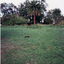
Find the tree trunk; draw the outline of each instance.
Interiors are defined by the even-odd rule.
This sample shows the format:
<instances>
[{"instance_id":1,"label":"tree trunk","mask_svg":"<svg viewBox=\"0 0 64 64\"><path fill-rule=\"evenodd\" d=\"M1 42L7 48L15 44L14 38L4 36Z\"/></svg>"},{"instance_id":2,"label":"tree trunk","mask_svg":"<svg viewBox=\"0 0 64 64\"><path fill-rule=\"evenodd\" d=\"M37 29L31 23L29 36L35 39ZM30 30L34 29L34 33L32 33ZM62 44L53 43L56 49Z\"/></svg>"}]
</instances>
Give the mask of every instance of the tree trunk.
<instances>
[{"instance_id":1,"label":"tree trunk","mask_svg":"<svg viewBox=\"0 0 64 64\"><path fill-rule=\"evenodd\" d=\"M35 24L35 14L34 16L34 26Z\"/></svg>"}]
</instances>

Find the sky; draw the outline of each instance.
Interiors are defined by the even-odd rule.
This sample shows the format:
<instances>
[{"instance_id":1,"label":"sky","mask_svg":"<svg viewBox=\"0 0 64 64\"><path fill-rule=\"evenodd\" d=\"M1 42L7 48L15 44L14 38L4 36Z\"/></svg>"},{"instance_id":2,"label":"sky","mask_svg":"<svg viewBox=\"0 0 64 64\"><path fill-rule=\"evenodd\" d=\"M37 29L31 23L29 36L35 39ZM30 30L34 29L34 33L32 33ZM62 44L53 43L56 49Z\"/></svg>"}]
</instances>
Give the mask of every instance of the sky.
<instances>
[{"instance_id":1,"label":"sky","mask_svg":"<svg viewBox=\"0 0 64 64\"><path fill-rule=\"evenodd\" d=\"M46 0L46 2L48 5L47 10L56 9L54 8L59 8L61 10L61 14L64 15L64 0Z\"/></svg>"},{"instance_id":2,"label":"sky","mask_svg":"<svg viewBox=\"0 0 64 64\"><path fill-rule=\"evenodd\" d=\"M46 0L47 5L48 3L47 10L47 11L52 9L59 8L61 10L61 14L64 15L64 0ZM21 4L19 3L22 3L26 1L24 0L0 0L0 4L4 2L8 3L12 3L17 6Z\"/></svg>"}]
</instances>

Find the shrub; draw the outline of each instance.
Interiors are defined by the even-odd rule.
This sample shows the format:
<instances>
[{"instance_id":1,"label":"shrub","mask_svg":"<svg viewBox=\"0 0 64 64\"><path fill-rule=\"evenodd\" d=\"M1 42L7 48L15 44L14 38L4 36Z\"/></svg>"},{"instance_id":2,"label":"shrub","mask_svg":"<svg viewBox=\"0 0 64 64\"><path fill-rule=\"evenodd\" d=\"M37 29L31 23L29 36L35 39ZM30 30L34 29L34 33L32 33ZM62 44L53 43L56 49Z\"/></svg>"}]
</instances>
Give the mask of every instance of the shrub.
<instances>
[{"instance_id":1,"label":"shrub","mask_svg":"<svg viewBox=\"0 0 64 64\"><path fill-rule=\"evenodd\" d=\"M27 19L19 17L17 17L17 16L13 14L14 15L9 15L9 14L5 16L3 16L2 24L5 25L12 25L19 24L23 24L27 23Z\"/></svg>"},{"instance_id":2,"label":"shrub","mask_svg":"<svg viewBox=\"0 0 64 64\"><path fill-rule=\"evenodd\" d=\"M5 14L2 18L2 24L8 25L6 24L8 23L10 19L10 15L6 15L5 17Z\"/></svg>"},{"instance_id":3,"label":"shrub","mask_svg":"<svg viewBox=\"0 0 64 64\"><path fill-rule=\"evenodd\" d=\"M14 25L15 23L16 17L17 16L13 15L7 14L9 15L3 16L2 20L2 24L5 25Z\"/></svg>"},{"instance_id":4,"label":"shrub","mask_svg":"<svg viewBox=\"0 0 64 64\"><path fill-rule=\"evenodd\" d=\"M53 21L51 19L47 18L44 19L44 24L52 24Z\"/></svg>"},{"instance_id":5,"label":"shrub","mask_svg":"<svg viewBox=\"0 0 64 64\"><path fill-rule=\"evenodd\" d=\"M63 26L64 28L64 21L62 21L57 24L59 26Z\"/></svg>"},{"instance_id":6,"label":"shrub","mask_svg":"<svg viewBox=\"0 0 64 64\"><path fill-rule=\"evenodd\" d=\"M17 17L17 20L16 18L15 24L26 24L27 23L27 19L19 17Z\"/></svg>"}]
</instances>

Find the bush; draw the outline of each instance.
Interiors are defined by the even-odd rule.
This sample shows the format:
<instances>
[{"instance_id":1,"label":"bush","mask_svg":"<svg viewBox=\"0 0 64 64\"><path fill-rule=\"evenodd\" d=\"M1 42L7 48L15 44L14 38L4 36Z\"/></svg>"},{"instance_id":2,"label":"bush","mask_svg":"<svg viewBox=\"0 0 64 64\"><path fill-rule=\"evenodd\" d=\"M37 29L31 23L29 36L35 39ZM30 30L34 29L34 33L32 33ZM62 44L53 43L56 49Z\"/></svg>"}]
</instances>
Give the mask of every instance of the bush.
<instances>
[{"instance_id":1,"label":"bush","mask_svg":"<svg viewBox=\"0 0 64 64\"><path fill-rule=\"evenodd\" d=\"M16 17L17 16L13 15L7 14L9 15L3 16L2 20L2 24L5 25L14 25L15 23Z\"/></svg>"},{"instance_id":2,"label":"bush","mask_svg":"<svg viewBox=\"0 0 64 64\"><path fill-rule=\"evenodd\" d=\"M2 18L2 23L3 25L7 25L10 19L10 15L6 15L5 17L5 14Z\"/></svg>"},{"instance_id":3,"label":"bush","mask_svg":"<svg viewBox=\"0 0 64 64\"><path fill-rule=\"evenodd\" d=\"M2 24L5 25L12 25L19 24L23 24L27 23L27 19L18 17L17 16L13 14L14 15L9 15L9 14L5 16L3 16L2 20Z\"/></svg>"},{"instance_id":4,"label":"bush","mask_svg":"<svg viewBox=\"0 0 64 64\"><path fill-rule=\"evenodd\" d=\"M58 23L57 26L63 26L64 28L64 21L62 21Z\"/></svg>"},{"instance_id":5,"label":"bush","mask_svg":"<svg viewBox=\"0 0 64 64\"><path fill-rule=\"evenodd\" d=\"M52 24L53 21L51 19L47 18L44 19L44 24Z\"/></svg>"},{"instance_id":6,"label":"bush","mask_svg":"<svg viewBox=\"0 0 64 64\"><path fill-rule=\"evenodd\" d=\"M15 24L27 24L27 19L19 17L18 17L15 22Z\"/></svg>"}]
</instances>

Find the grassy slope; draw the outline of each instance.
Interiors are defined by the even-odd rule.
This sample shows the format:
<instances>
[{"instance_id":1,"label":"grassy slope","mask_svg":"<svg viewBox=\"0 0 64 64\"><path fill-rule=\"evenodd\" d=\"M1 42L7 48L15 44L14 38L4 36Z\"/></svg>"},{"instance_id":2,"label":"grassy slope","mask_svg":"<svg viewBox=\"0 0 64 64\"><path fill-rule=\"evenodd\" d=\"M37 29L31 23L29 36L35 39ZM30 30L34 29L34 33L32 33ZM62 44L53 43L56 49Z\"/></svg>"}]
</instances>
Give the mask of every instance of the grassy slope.
<instances>
[{"instance_id":1,"label":"grassy slope","mask_svg":"<svg viewBox=\"0 0 64 64\"><path fill-rule=\"evenodd\" d=\"M64 28L47 26L43 26L42 28L38 29L27 28L22 26L6 26L8 27L4 26L6 27L2 27L2 31L1 36L2 34L2 64L64 64ZM25 38L25 36L30 36L30 38Z\"/></svg>"}]
</instances>

